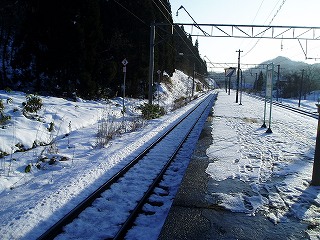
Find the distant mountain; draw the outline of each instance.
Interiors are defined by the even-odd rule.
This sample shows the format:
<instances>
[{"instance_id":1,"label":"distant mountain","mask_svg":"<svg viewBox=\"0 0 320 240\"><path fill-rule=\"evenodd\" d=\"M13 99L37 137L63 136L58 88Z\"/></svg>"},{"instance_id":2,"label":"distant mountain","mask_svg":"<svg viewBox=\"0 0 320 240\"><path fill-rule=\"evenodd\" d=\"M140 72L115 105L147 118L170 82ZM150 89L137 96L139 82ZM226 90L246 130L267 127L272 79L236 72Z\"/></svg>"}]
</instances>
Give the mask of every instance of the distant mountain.
<instances>
[{"instance_id":1,"label":"distant mountain","mask_svg":"<svg viewBox=\"0 0 320 240\"><path fill-rule=\"evenodd\" d=\"M316 69L320 70L320 63L310 64L300 61L294 61L286 57L282 56L279 56L274 59L269 60L261 63L261 64L265 64L273 62L275 67L278 65L280 65L280 72L283 74L291 73L300 71L303 69L307 70L308 69ZM275 71L277 71L276 68Z\"/></svg>"},{"instance_id":2,"label":"distant mountain","mask_svg":"<svg viewBox=\"0 0 320 240\"><path fill-rule=\"evenodd\" d=\"M306 74L314 81L320 82L320 63L310 64L300 61L295 61L283 56L279 56L275 58L268 60L256 65L255 68L250 68L243 71L243 78L247 87L252 87L254 82L261 71L265 74L266 68L263 64L274 63L274 71L278 71L277 65L280 65L280 75L283 76L294 73L300 73L303 68ZM212 73L213 78L220 82L220 86L224 87L225 81L224 73ZM231 79L231 84L235 85L236 74L234 74Z\"/></svg>"}]
</instances>

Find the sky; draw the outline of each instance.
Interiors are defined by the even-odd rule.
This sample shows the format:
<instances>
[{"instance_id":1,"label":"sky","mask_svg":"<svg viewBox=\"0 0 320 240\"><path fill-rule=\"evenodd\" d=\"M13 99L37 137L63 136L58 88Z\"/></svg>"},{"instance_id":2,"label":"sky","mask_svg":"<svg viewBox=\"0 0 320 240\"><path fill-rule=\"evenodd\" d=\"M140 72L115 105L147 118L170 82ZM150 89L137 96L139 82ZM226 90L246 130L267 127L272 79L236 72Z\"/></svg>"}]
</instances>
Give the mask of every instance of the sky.
<instances>
[{"instance_id":1,"label":"sky","mask_svg":"<svg viewBox=\"0 0 320 240\"><path fill-rule=\"evenodd\" d=\"M304 1L296 0L228 0L224 1L212 0L200 0L196 1L186 0L170 0L173 19L174 23L192 23L192 19L188 15L183 9L179 10L178 16L175 14L181 5L186 9L198 24L210 23L211 24L233 24L256 25L289 26L299 26L316 27L320 26L319 10L320 8L320 1L316 0L308 0ZM200 55L208 62L217 63L236 63L238 59L238 50L242 51L240 57L242 63L251 64L257 64L277 57L278 56L283 56L295 61L304 61L311 64L320 62L314 58L320 58L320 40L308 41L307 57L313 60L307 60L297 40L287 40L265 39L257 40L259 39L231 38L214 38L198 37ZM194 29L194 34L201 30ZM301 43L305 48L305 42ZM213 67L209 63L207 67ZM252 48L256 43L256 47Z\"/></svg>"}]
</instances>

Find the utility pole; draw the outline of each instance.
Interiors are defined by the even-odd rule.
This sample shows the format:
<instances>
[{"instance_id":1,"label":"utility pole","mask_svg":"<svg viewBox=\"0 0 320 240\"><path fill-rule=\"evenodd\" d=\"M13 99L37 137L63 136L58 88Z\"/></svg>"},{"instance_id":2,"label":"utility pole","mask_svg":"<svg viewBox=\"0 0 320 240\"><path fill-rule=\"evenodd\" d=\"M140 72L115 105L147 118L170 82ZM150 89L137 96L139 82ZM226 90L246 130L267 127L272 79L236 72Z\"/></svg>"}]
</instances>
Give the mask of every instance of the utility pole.
<instances>
[{"instance_id":1,"label":"utility pole","mask_svg":"<svg viewBox=\"0 0 320 240\"><path fill-rule=\"evenodd\" d=\"M302 71L302 75L300 83L300 87L299 100L298 107L300 107L302 94L302 86L304 75L304 68Z\"/></svg>"},{"instance_id":2,"label":"utility pole","mask_svg":"<svg viewBox=\"0 0 320 240\"><path fill-rule=\"evenodd\" d=\"M149 64L149 83L148 100L150 105L152 104L153 92L153 83L154 65L154 55L155 37L155 23L152 23L151 25L150 42L150 47Z\"/></svg>"},{"instance_id":3,"label":"utility pole","mask_svg":"<svg viewBox=\"0 0 320 240\"><path fill-rule=\"evenodd\" d=\"M239 50L235 52L238 52L238 63L237 78L237 84L236 89L237 87L236 92L236 103L238 103L239 86L240 70L240 53L242 52L244 52L239 49Z\"/></svg>"},{"instance_id":4,"label":"utility pole","mask_svg":"<svg viewBox=\"0 0 320 240\"><path fill-rule=\"evenodd\" d=\"M225 75L225 92L227 93L228 86L227 81L227 77ZM226 70L225 69L225 71L226 71Z\"/></svg>"},{"instance_id":5,"label":"utility pole","mask_svg":"<svg viewBox=\"0 0 320 240\"><path fill-rule=\"evenodd\" d=\"M125 59L122 61L123 67L124 78L123 83L123 106L122 110L123 118L123 126L125 126L124 123L126 109L125 111L125 99L126 83L126 66L128 63L127 59Z\"/></svg>"},{"instance_id":6,"label":"utility pole","mask_svg":"<svg viewBox=\"0 0 320 240\"><path fill-rule=\"evenodd\" d=\"M277 65L278 69L277 78L277 85L276 83L277 90L276 95L276 99L278 102L279 94L279 84L280 70L280 65Z\"/></svg>"},{"instance_id":7,"label":"utility pole","mask_svg":"<svg viewBox=\"0 0 320 240\"><path fill-rule=\"evenodd\" d=\"M193 74L192 89L192 95L191 93L192 99L194 95L194 91L195 79L195 62L193 65Z\"/></svg>"},{"instance_id":8,"label":"utility pole","mask_svg":"<svg viewBox=\"0 0 320 240\"><path fill-rule=\"evenodd\" d=\"M316 142L314 158L313 169L311 185L316 186L320 186L320 104L316 104L318 111L319 116L318 121L317 133L316 138Z\"/></svg>"},{"instance_id":9,"label":"utility pole","mask_svg":"<svg viewBox=\"0 0 320 240\"><path fill-rule=\"evenodd\" d=\"M257 82L258 76L257 78L257 73L255 73L255 90L257 93Z\"/></svg>"},{"instance_id":10,"label":"utility pole","mask_svg":"<svg viewBox=\"0 0 320 240\"><path fill-rule=\"evenodd\" d=\"M240 89L240 104L238 105L242 105L242 89L243 91L242 86L243 82L242 84L243 78L242 71L240 68L241 72L241 76Z\"/></svg>"}]
</instances>

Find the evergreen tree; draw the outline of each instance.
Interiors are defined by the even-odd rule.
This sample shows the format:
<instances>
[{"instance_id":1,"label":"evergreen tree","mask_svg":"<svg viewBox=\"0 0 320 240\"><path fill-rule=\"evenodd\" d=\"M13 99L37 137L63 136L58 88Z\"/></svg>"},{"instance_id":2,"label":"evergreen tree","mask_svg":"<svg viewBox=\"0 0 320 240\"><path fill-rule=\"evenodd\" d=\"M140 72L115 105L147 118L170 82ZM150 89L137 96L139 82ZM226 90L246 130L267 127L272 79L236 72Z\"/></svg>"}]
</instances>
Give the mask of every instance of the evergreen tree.
<instances>
[{"instance_id":1,"label":"evergreen tree","mask_svg":"<svg viewBox=\"0 0 320 240\"><path fill-rule=\"evenodd\" d=\"M254 87L255 91L259 92L263 91L264 87L265 84L263 74L261 70L258 77L258 78L254 83Z\"/></svg>"},{"instance_id":2,"label":"evergreen tree","mask_svg":"<svg viewBox=\"0 0 320 240\"><path fill-rule=\"evenodd\" d=\"M16 29L20 27L22 17L24 13L24 5L17 1L4 0L0 2L0 89L8 86L13 84L12 80L14 80L8 76L12 76L12 58L16 49L14 48L13 44L12 44L16 34Z\"/></svg>"},{"instance_id":3,"label":"evergreen tree","mask_svg":"<svg viewBox=\"0 0 320 240\"><path fill-rule=\"evenodd\" d=\"M315 77L311 74L310 69L309 69L304 72L304 76L302 80L302 76L301 72L297 72L286 74L284 77L285 81L281 82L281 83L280 87L282 92L282 96L286 98L298 98L300 95L300 90L302 91L301 93L306 99L306 95L310 93L312 91L318 89L316 82L311 80L311 77Z\"/></svg>"},{"instance_id":4,"label":"evergreen tree","mask_svg":"<svg viewBox=\"0 0 320 240\"><path fill-rule=\"evenodd\" d=\"M15 43L18 49L15 59L15 69L24 69L21 76L29 86L31 85L35 91L50 91L55 90L61 93L66 92L70 95L79 88L79 91L86 95L92 95L95 87L95 82L91 80L96 76L95 71L100 68L97 64L99 59L97 53L100 39L99 10L99 0L93 0L71 1L52 0L44 2L35 0L27 3L26 16L18 33Z\"/></svg>"},{"instance_id":5,"label":"evergreen tree","mask_svg":"<svg viewBox=\"0 0 320 240\"><path fill-rule=\"evenodd\" d=\"M85 0L49 0L45 1L35 0L20 0L13 3L9 0L5 0L0 3L0 10L2 14L0 18L0 54L2 58L0 70L0 88L4 87L5 83L13 88L33 92L45 92L50 94L74 96L74 93L84 98L111 97L121 93L123 72L121 63L124 58L128 59L126 93L132 96L147 96L150 41L150 25L156 22L155 67L155 76L157 70L164 71L171 75L175 69L180 69L191 75L195 66L197 72L202 74L206 72L205 62L199 57L198 42L193 45L191 36L187 36L182 28L176 27L175 33L180 32L178 37L171 34L172 23L173 25L170 2L166 0L157 1L147 0L141 0L133 1L129 0L115 1ZM184 57L180 60L179 52L185 53ZM13 73L8 75L10 69ZM7 11L8 7L13 11Z\"/></svg>"}]
</instances>

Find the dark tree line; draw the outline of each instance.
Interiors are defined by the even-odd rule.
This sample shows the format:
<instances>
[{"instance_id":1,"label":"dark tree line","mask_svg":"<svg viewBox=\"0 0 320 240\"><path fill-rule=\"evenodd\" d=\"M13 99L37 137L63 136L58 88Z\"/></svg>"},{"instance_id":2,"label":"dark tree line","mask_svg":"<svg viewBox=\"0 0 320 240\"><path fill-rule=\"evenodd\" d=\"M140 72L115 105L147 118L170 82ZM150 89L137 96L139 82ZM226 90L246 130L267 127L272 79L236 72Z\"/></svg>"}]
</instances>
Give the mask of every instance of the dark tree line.
<instances>
[{"instance_id":1,"label":"dark tree line","mask_svg":"<svg viewBox=\"0 0 320 240\"><path fill-rule=\"evenodd\" d=\"M285 73L285 74L279 77L279 82L276 80L274 80L273 89L276 90L278 89L279 96L285 98L297 98L301 96L305 98L309 94L313 91L319 89L320 85L319 70L310 68L309 69L305 69L302 76L302 71L298 72L299 71L289 73ZM265 90L265 80L262 71L260 71L259 75L254 83L253 90L257 92L261 92Z\"/></svg>"},{"instance_id":2,"label":"dark tree line","mask_svg":"<svg viewBox=\"0 0 320 240\"><path fill-rule=\"evenodd\" d=\"M176 66L178 69L182 69L187 70L188 75L193 75L193 71L194 69L196 73L205 74L207 73L207 68L206 61L200 58L199 50L198 49L199 45L198 40L195 40L195 42L193 46L193 41L191 35L186 38L182 38L179 36L186 36L183 26L181 27L176 27L175 30L175 38L177 43L176 46L177 55L176 62Z\"/></svg>"},{"instance_id":3,"label":"dark tree line","mask_svg":"<svg viewBox=\"0 0 320 240\"><path fill-rule=\"evenodd\" d=\"M262 72L261 70L257 79L256 79L253 86L253 90L256 92L260 92L264 90L265 88L265 84L264 77Z\"/></svg>"},{"instance_id":4,"label":"dark tree line","mask_svg":"<svg viewBox=\"0 0 320 240\"><path fill-rule=\"evenodd\" d=\"M134 1L126 0L70 0L66 1L58 0L18 0L13 2L9 0L2 0L0 6L0 88L10 87L11 89L50 94L71 96L75 93L81 97L88 98L111 97L121 93L123 76L121 63L124 58L128 59L126 94L136 97L146 97L148 86L148 78L150 35L150 23L172 23L171 8L169 1L165 0L138 0ZM206 74L205 62L199 57L197 40L194 45L191 37L187 36L183 29L175 26L173 33L170 25L156 27L155 64L155 73L158 69L171 75L176 68L191 74L195 65L197 73ZM185 54L182 58L180 52Z\"/></svg>"},{"instance_id":5,"label":"dark tree line","mask_svg":"<svg viewBox=\"0 0 320 240\"><path fill-rule=\"evenodd\" d=\"M281 93L281 96L285 98L297 98L301 95L302 97L306 98L306 95L310 94L313 91L319 89L319 79L316 79L317 77L311 69L306 69L302 77L302 72L299 72L289 73L283 76L283 81L279 81L279 89Z\"/></svg>"}]
</instances>

